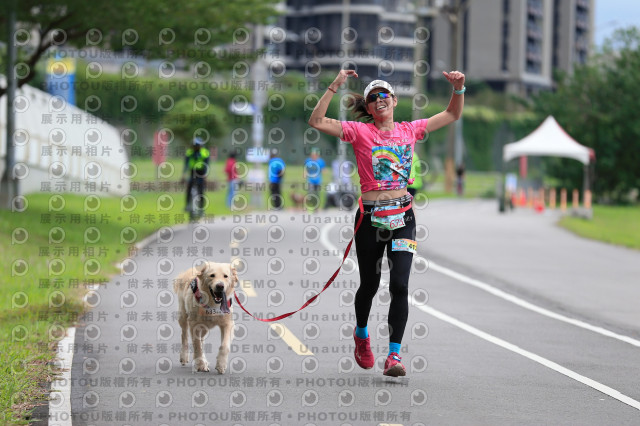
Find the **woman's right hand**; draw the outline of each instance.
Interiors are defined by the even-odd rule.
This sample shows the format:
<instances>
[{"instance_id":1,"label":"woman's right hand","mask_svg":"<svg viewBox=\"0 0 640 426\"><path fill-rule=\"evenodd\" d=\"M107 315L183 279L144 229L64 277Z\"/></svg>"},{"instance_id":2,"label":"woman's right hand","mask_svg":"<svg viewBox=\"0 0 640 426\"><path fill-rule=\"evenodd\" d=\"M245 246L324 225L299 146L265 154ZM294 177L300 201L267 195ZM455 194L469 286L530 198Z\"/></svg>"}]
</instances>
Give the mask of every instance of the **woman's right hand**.
<instances>
[{"instance_id":1,"label":"woman's right hand","mask_svg":"<svg viewBox=\"0 0 640 426\"><path fill-rule=\"evenodd\" d=\"M330 136L343 138L342 124L340 121L326 117L326 112L332 97L338 90L342 84L344 84L349 76L358 77L358 76L355 70L340 70L340 71L332 83L328 87L328 89L318 102L309 119L308 124L312 127Z\"/></svg>"},{"instance_id":2,"label":"woman's right hand","mask_svg":"<svg viewBox=\"0 0 640 426\"><path fill-rule=\"evenodd\" d=\"M340 71L330 86L335 90L338 90L342 84L346 81L349 76L356 77L357 79L358 75L355 70L340 70Z\"/></svg>"}]
</instances>

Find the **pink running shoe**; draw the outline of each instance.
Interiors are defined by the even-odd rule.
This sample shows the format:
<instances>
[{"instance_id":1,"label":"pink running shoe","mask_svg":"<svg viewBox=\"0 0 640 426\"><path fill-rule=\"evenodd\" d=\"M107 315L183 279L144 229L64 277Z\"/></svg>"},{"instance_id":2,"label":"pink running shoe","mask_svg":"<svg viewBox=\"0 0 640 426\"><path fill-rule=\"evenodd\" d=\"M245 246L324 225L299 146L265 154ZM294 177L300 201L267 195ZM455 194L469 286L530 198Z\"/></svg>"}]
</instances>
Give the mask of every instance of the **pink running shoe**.
<instances>
[{"instance_id":1,"label":"pink running shoe","mask_svg":"<svg viewBox=\"0 0 640 426\"><path fill-rule=\"evenodd\" d=\"M384 375L393 377L404 376L407 374L405 368L401 362L401 359L396 352L392 352L386 360L383 373Z\"/></svg>"},{"instance_id":2,"label":"pink running shoe","mask_svg":"<svg viewBox=\"0 0 640 426\"><path fill-rule=\"evenodd\" d=\"M364 369L370 369L374 366L375 360L374 356L370 348L370 337L363 339L357 337L354 330L355 349L354 354L357 364Z\"/></svg>"}]
</instances>

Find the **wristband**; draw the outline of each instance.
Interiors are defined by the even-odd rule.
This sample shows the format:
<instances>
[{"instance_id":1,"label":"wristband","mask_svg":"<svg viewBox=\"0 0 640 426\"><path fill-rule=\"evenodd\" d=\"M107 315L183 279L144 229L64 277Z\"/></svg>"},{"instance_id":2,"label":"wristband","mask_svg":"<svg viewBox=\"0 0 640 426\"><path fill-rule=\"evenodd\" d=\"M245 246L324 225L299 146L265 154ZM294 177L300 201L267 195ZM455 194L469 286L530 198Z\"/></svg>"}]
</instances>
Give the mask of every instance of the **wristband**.
<instances>
[{"instance_id":1,"label":"wristband","mask_svg":"<svg viewBox=\"0 0 640 426\"><path fill-rule=\"evenodd\" d=\"M466 89L466 88L464 85L463 88L459 90L454 90L454 93L457 95L461 95L465 93Z\"/></svg>"},{"instance_id":2,"label":"wristband","mask_svg":"<svg viewBox=\"0 0 640 426\"><path fill-rule=\"evenodd\" d=\"M328 90L332 91L335 95L337 92L337 91L333 89L329 86L328 85L327 90Z\"/></svg>"}]
</instances>

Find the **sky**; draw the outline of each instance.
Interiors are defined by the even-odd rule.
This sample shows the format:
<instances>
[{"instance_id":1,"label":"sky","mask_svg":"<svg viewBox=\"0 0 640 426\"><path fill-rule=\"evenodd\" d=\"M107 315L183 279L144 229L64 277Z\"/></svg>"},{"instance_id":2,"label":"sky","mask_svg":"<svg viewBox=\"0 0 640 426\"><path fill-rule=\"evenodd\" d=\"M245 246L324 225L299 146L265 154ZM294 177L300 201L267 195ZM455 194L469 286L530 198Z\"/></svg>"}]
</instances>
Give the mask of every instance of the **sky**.
<instances>
[{"instance_id":1,"label":"sky","mask_svg":"<svg viewBox=\"0 0 640 426\"><path fill-rule=\"evenodd\" d=\"M640 27L640 1L636 0L595 0L595 32L594 41L597 46L601 46L605 38L610 37L616 28L631 26L632 25Z\"/></svg>"}]
</instances>

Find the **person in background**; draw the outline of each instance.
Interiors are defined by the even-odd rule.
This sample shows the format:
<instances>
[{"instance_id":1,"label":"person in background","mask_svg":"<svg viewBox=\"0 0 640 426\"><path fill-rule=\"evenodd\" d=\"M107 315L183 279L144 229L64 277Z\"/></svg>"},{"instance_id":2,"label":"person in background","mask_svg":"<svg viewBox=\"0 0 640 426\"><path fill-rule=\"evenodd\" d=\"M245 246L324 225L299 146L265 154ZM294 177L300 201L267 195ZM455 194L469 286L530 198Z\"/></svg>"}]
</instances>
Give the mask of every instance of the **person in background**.
<instances>
[{"instance_id":1,"label":"person in background","mask_svg":"<svg viewBox=\"0 0 640 426\"><path fill-rule=\"evenodd\" d=\"M464 163L460 163L456 169L456 173L457 179L456 178L457 195L459 196L463 196L464 192L464 180L465 168Z\"/></svg>"},{"instance_id":2,"label":"person in background","mask_svg":"<svg viewBox=\"0 0 640 426\"><path fill-rule=\"evenodd\" d=\"M320 205L319 199L322 182L322 171L325 167L325 162L320 156L319 150L316 148L311 149L310 157L305 161L304 168L304 178L306 179L308 187L308 195L317 197L311 200L314 205L313 211Z\"/></svg>"},{"instance_id":3,"label":"person in background","mask_svg":"<svg viewBox=\"0 0 640 426\"><path fill-rule=\"evenodd\" d=\"M422 189L423 185L422 174L422 166L418 154L414 150L409 182L414 181L408 184L407 189L410 194L415 197L417 191Z\"/></svg>"},{"instance_id":4,"label":"person in background","mask_svg":"<svg viewBox=\"0 0 640 426\"><path fill-rule=\"evenodd\" d=\"M332 173L332 180L326 187L326 195L324 209L327 209L331 207L340 207L340 192L341 175L340 171L342 163L339 158L335 158L331 163Z\"/></svg>"},{"instance_id":5,"label":"person in background","mask_svg":"<svg viewBox=\"0 0 640 426\"><path fill-rule=\"evenodd\" d=\"M185 210L191 213L192 207L191 191L195 184L199 198L199 209L202 209L204 196L206 185L206 180L209 170L209 164L210 154L209 150L204 147L204 141L200 138L194 138L192 142L192 146L186 150L184 167L181 181L183 184L188 177L186 192L186 203Z\"/></svg>"},{"instance_id":6,"label":"person in background","mask_svg":"<svg viewBox=\"0 0 640 426\"><path fill-rule=\"evenodd\" d=\"M279 157L276 149L273 149L270 154L270 159L268 165L268 174L270 193L269 206L276 210L282 209L283 205L283 198L281 192L281 186L285 171L285 162Z\"/></svg>"},{"instance_id":7,"label":"person in background","mask_svg":"<svg viewBox=\"0 0 640 426\"><path fill-rule=\"evenodd\" d=\"M227 192L226 203L228 208L231 208L233 199L235 195L235 189L238 177L237 170L236 154L233 150L226 161L224 170L227 177L228 190Z\"/></svg>"}]
</instances>

